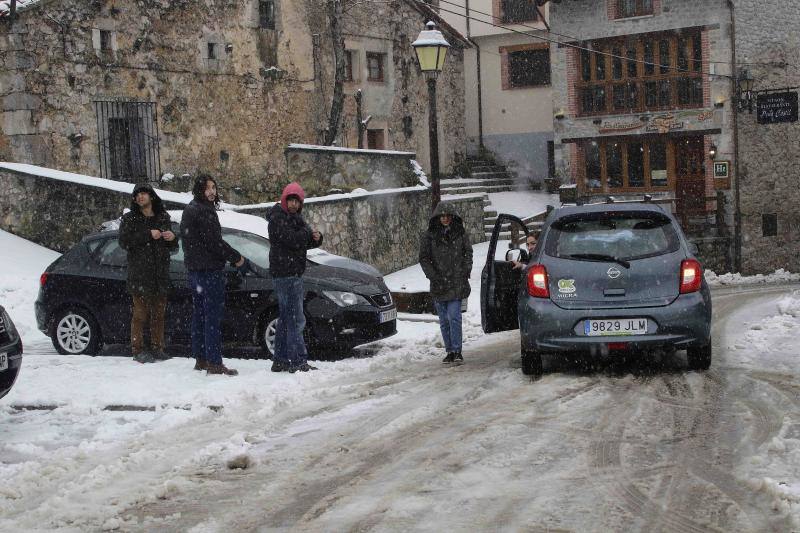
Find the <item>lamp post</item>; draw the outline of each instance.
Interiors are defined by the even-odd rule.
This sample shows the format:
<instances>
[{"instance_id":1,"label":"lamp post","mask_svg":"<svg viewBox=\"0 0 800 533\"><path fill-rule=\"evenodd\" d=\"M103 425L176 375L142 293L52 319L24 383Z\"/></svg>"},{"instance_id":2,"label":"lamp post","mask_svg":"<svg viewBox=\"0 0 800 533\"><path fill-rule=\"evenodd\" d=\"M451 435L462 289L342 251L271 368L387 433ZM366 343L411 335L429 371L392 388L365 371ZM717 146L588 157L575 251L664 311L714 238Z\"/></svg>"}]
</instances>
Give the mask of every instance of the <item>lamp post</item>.
<instances>
[{"instance_id":1,"label":"lamp post","mask_svg":"<svg viewBox=\"0 0 800 533\"><path fill-rule=\"evenodd\" d=\"M426 29L421 31L417 39L412 44L418 59L419 65L427 80L429 103L429 128L430 150L430 161L432 185L432 203L433 209L440 202L440 187L439 164L437 108L436 107L436 82L438 75L442 70L445 61L447 50L450 46L434 23L431 21L426 24Z\"/></svg>"}]
</instances>

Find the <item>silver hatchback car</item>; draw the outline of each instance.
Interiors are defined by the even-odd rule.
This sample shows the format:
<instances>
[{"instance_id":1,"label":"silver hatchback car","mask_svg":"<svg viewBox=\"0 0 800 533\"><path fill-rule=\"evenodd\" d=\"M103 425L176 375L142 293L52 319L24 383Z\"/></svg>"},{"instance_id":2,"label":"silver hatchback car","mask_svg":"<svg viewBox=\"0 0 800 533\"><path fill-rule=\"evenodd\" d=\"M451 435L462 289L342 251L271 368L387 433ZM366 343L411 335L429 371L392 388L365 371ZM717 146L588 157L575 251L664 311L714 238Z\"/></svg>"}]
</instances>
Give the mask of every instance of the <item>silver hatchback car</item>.
<instances>
[{"instance_id":1,"label":"silver hatchback car","mask_svg":"<svg viewBox=\"0 0 800 533\"><path fill-rule=\"evenodd\" d=\"M501 214L495 225L482 277L481 297L483 330L487 333L520 328L522 372L533 376L543 373L542 353L565 355L579 353L597 357L619 352L638 353L653 349L686 350L689 369L706 370L711 364L711 298L701 265L674 217L655 204L643 203L610 203L563 207L551 211L544 222L538 242L528 258L513 243L524 242L529 230L518 217ZM521 259L527 263L523 270L514 269L510 260Z\"/></svg>"}]
</instances>

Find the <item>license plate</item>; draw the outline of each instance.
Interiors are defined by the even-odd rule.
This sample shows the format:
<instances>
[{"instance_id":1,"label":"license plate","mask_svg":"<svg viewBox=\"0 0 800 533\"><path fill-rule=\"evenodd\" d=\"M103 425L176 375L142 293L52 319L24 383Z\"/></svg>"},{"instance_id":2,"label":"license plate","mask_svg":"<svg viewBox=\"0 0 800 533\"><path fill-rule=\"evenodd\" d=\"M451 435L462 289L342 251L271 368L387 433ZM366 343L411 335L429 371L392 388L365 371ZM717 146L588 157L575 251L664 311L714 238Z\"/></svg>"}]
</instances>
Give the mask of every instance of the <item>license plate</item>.
<instances>
[{"instance_id":1,"label":"license plate","mask_svg":"<svg viewBox=\"0 0 800 533\"><path fill-rule=\"evenodd\" d=\"M7 353L0 353L0 371L5 371L8 367L8 357Z\"/></svg>"},{"instance_id":2,"label":"license plate","mask_svg":"<svg viewBox=\"0 0 800 533\"><path fill-rule=\"evenodd\" d=\"M628 318L624 319L586 320L584 321L584 331L586 336L614 336L643 335L647 333L647 319L643 318Z\"/></svg>"},{"instance_id":3,"label":"license plate","mask_svg":"<svg viewBox=\"0 0 800 533\"><path fill-rule=\"evenodd\" d=\"M396 307L379 313L379 323L384 323L393 320L397 319L397 312Z\"/></svg>"}]
</instances>

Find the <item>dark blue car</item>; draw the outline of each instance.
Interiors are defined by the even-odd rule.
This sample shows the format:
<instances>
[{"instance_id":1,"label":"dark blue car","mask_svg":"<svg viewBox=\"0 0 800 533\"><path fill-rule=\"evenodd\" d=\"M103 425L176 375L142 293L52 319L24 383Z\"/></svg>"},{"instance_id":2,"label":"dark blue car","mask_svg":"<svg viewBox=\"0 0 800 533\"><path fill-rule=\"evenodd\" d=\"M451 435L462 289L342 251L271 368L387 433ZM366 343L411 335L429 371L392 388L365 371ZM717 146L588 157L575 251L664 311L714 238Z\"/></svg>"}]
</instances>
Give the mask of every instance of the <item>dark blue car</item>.
<instances>
[{"instance_id":1,"label":"dark blue car","mask_svg":"<svg viewBox=\"0 0 800 533\"><path fill-rule=\"evenodd\" d=\"M22 362L23 350L22 340L11 319L4 308L0 305L0 398L4 397L11 389L19 374Z\"/></svg>"}]
</instances>

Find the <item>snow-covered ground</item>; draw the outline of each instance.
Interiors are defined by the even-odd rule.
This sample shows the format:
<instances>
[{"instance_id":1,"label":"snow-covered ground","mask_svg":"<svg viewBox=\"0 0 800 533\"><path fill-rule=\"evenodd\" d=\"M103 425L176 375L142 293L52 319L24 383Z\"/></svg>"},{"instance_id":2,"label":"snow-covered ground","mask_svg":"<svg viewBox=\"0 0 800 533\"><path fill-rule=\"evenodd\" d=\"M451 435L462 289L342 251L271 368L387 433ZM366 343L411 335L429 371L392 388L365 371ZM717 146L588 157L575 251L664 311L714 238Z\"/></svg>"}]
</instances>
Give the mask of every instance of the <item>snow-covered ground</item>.
<instances>
[{"instance_id":1,"label":"snow-covered ground","mask_svg":"<svg viewBox=\"0 0 800 533\"><path fill-rule=\"evenodd\" d=\"M514 215L521 218L524 218L542 213L546 211L548 204L558 208L561 204L558 194L550 194L540 191L522 190L524 191L513 191L489 193L488 195L491 203L490 209L503 213Z\"/></svg>"},{"instance_id":2,"label":"snow-covered ground","mask_svg":"<svg viewBox=\"0 0 800 533\"><path fill-rule=\"evenodd\" d=\"M183 499L191 499L195 491L213 490L218 465L259 464L254 472L275 470L278 480L293 476L290 463L270 464L285 446L331 445L328 459L312 462L298 483L311 483L316 467L322 477L326 460L337 462L338 472L358 469L357 443L338 444L339 434L363 427L360 442L386 448L388 462L398 434L420 424L436 436L434 426L448 422L434 415L449 412L464 433L462 471L447 457L444 463L407 459L402 465L404 474L388 472L377 481L377 470L361 482L374 484L374 489L304 517L311 529L349 529L366 506L393 519L377 529L399 529L430 501L455 493L454 505L440 507L427 528L471 529L461 512L473 516L481 510L467 502L492 502L494 512L531 497L531 487L516 477L529 474L546 481L532 492L538 493L537 506L510 523L518 528L563 524L596 531L591 518L578 515L593 507L572 493L594 490L602 494L605 485L587 481L586 473L574 468L585 450L559 452L559 442L574 434L590 436L598 403L632 402L629 391L642 395L658 381L625 377L618 380L566 373L546 377L532 387L508 361L519 348L514 333L486 336L480 330L479 279L488 243L475 244L471 294L464 324L466 364L455 379L441 370L441 342L436 322L399 321L398 335L372 345L362 356L315 363L321 370L307 374L270 374L266 360L227 360L240 371L239 377L209 376L191 370L193 361L182 357L152 365L139 365L126 356L60 356L37 329L33 315L39 275L58 254L0 231L0 249L7 251L0 280L0 303L7 308L26 342L22 373L12 392L0 402L0 531L134 529L135 517L147 506L179 506ZM717 346L709 383L741 380L755 391L752 397L739 399L728 414L736 420L730 435L750 436L751 449L735 450L748 459L734 467L735 481L745 483L754 497L762 495L771 502L771 513L786 520L787 532L800 530L800 401L798 375L800 292L764 293L756 305L736 305L737 289L752 294L768 282L797 282L798 276L784 272L759 277L705 274L715 290L723 291L731 309L720 334L725 346ZM644 442L642 454L663 450L675 442L672 435L647 435L646 422L654 422L663 407L650 413L643 402L617 444L618 455ZM673 381L687 390L688 413L702 413L693 404L708 385L701 374L665 376L668 389ZM379 502L390 480L408 477L428 488L417 496ZM418 265L385 277L392 290L427 290ZM506 412L480 411L473 402L466 411L453 406L478 399L492 409L500 408L487 400L511 393L515 404ZM139 528L177 530L191 521L191 512L170 518L165 510L162 522L140 522ZM569 514L570 505L559 506L547 490L564 490L576 507L575 516L557 523L556 507ZM225 531L225 523L210 519L197 526L197 531ZM601 479L616 463L601 463L589 480ZM543 433L529 431L546 419L557 424ZM20 410L11 406L48 406L54 410ZM727 487L737 503L742 499L739 486ZM252 434L252 425L267 424L263 436ZM661 529L667 530L679 523L665 518ZM601 431L616 436L614 423ZM530 447L534 460L518 454ZM376 416L398 401L398 409ZM380 423L369 429L363 426L375 418ZM181 449L180 440L198 448ZM641 433L627 434L640 423ZM290 414L300 417L281 425ZM240 511L254 516L258 509Z\"/></svg>"}]
</instances>

